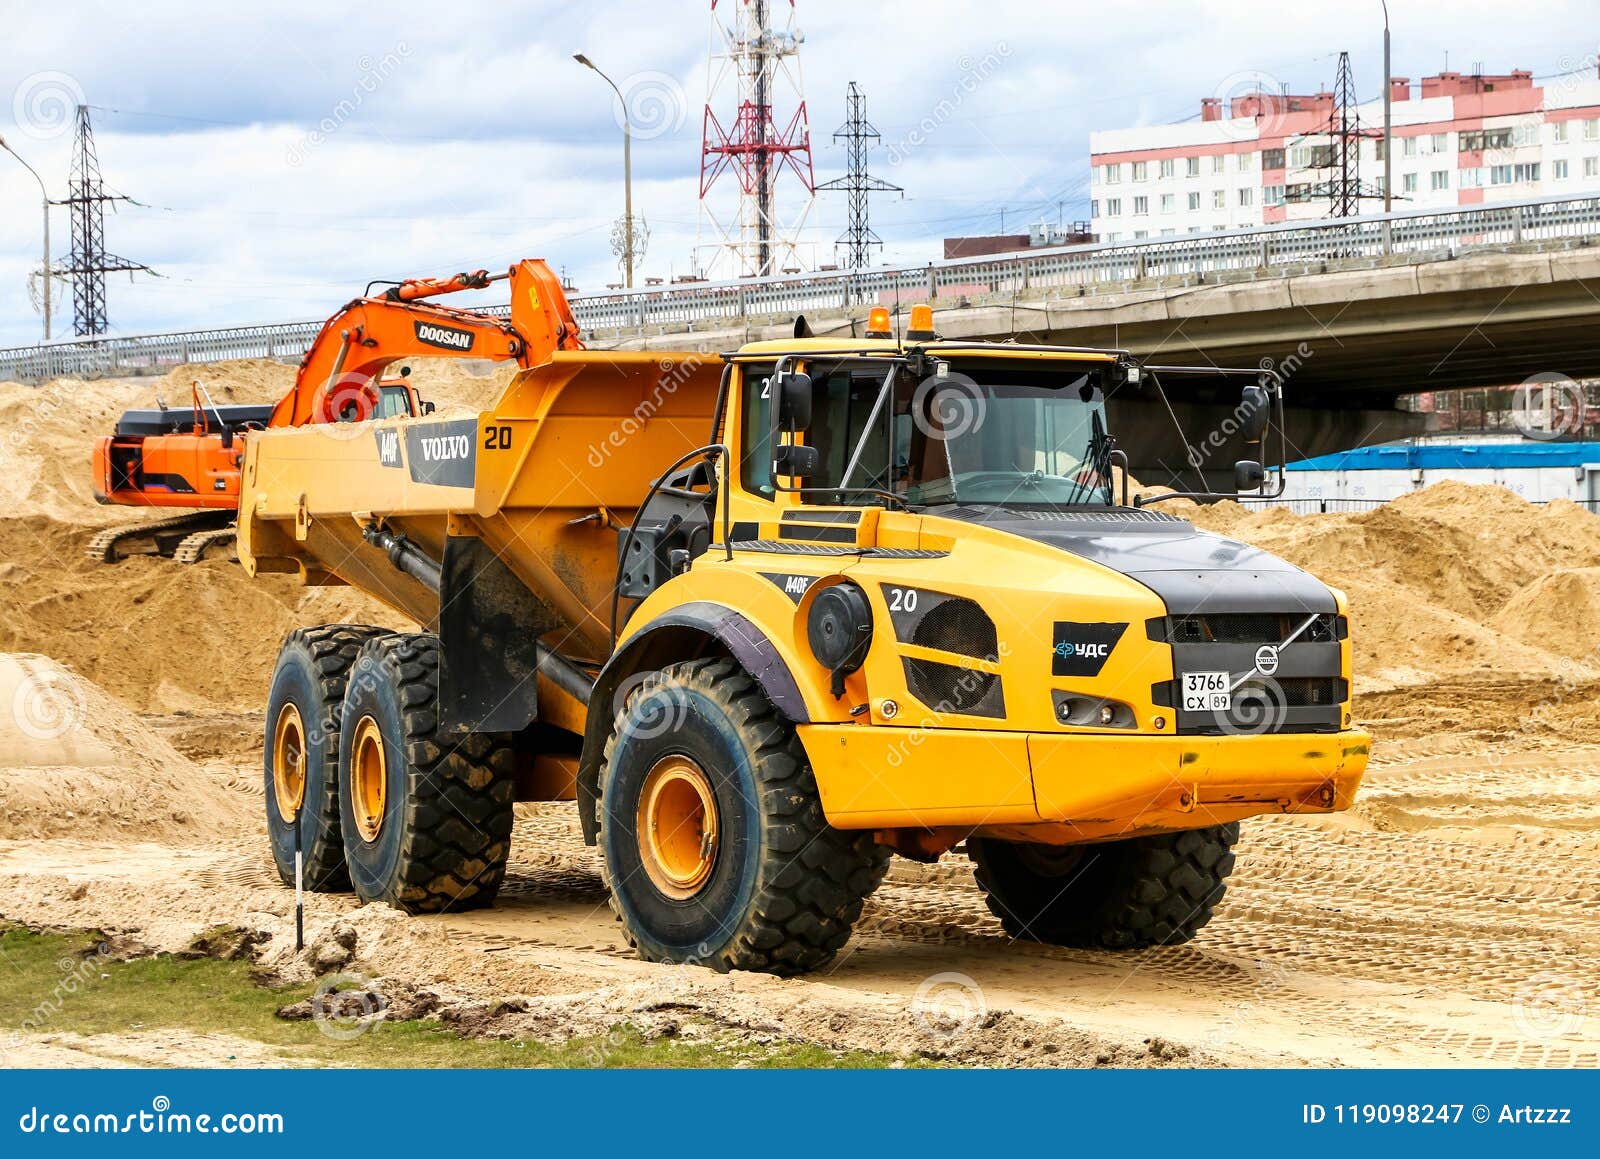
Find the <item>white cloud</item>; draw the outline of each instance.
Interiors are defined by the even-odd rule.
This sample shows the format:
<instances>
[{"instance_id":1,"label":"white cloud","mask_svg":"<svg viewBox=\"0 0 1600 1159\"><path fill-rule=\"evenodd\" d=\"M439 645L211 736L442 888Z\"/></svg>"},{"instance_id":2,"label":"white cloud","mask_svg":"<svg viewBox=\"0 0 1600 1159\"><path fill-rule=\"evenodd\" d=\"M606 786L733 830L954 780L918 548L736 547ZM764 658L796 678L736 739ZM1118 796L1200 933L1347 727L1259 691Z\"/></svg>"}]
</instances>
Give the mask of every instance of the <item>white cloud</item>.
<instances>
[{"instance_id":1,"label":"white cloud","mask_svg":"<svg viewBox=\"0 0 1600 1159\"><path fill-rule=\"evenodd\" d=\"M584 50L625 87L641 76L666 100L672 131L634 142L635 205L653 227L643 274L685 273L696 234L700 126L709 27L704 0L568 3L387 3L361 19L338 7L288 0L260 9L175 3L43 5L7 0L0 54L0 130L61 194L70 162L70 134L38 141L15 126L12 96L32 75L59 71L75 79L96 111L98 147L107 184L154 208L126 206L107 216L108 247L161 270L163 279L113 277L109 307L114 330L132 332L323 316L371 279L426 275L538 255L567 268L585 290L619 279L607 239L621 207L621 140L606 87L569 57ZM1363 95L1378 91L1380 7L1321 0L1273 8L1234 0L1107 5L988 0L797 1L818 180L840 173L844 150L831 142L848 80L858 81L886 144L873 166L908 193L874 200L873 221L893 261L935 258L942 236L1014 227L1040 216L1086 216L1086 138L1091 129L1187 117L1229 74L1257 69L1301 90L1331 81L1339 48L1353 52ZM1571 0L1526 3L1509 22L1502 4L1463 2L1395 5L1396 72L1417 76L1451 63L1547 73L1596 42L1592 5ZM38 187L9 156L0 156L0 345L34 341L40 326L25 297L26 273L38 263ZM825 258L845 219L843 196L820 197L811 232ZM57 209L53 229L58 261L67 252L68 218ZM992 54L1000 61L969 89L962 77Z\"/></svg>"}]
</instances>

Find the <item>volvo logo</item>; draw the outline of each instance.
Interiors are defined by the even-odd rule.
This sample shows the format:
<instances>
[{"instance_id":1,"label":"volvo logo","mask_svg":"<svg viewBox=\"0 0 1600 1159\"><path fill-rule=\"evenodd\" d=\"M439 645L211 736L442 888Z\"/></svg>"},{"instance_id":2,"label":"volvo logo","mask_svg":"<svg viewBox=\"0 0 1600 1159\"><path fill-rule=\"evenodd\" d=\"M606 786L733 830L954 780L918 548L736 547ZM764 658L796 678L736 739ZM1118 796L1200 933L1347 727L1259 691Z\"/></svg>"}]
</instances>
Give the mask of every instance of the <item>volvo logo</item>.
<instances>
[{"instance_id":1,"label":"volvo logo","mask_svg":"<svg viewBox=\"0 0 1600 1159\"><path fill-rule=\"evenodd\" d=\"M1255 667L1261 674L1270 677L1277 671L1279 664L1279 650L1277 646L1271 645L1263 645L1256 650L1254 658Z\"/></svg>"}]
</instances>

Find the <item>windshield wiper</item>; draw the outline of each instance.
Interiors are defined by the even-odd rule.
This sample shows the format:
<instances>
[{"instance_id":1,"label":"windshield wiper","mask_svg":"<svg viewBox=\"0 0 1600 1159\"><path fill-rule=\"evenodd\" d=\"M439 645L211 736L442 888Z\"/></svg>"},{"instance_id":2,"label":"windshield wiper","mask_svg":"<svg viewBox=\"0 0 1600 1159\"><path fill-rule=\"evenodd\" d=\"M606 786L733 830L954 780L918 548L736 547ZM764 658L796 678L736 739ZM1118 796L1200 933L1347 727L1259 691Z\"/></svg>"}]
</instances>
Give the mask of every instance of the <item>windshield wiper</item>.
<instances>
[{"instance_id":1,"label":"windshield wiper","mask_svg":"<svg viewBox=\"0 0 1600 1159\"><path fill-rule=\"evenodd\" d=\"M1109 464L1111 441L1098 411L1091 414L1091 435L1086 449L1085 460L1088 470L1079 471L1073 480L1073 488L1063 506L1077 506L1080 493L1087 494L1093 487L1085 478L1098 478L1104 481L1110 479Z\"/></svg>"}]
</instances>

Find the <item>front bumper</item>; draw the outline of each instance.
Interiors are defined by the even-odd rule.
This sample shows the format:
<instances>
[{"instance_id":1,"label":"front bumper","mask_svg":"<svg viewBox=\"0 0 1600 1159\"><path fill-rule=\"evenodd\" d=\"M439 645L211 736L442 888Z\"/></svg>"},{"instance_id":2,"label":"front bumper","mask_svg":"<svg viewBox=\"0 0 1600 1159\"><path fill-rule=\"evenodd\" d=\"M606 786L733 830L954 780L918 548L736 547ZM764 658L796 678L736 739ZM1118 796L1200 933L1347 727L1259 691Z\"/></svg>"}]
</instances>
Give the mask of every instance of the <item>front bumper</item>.
<instances>
[{"instance_id":1,"label":"front bumper","mask_svg":"<svg viewBox=\"0 0 1600 1159\"><path fill-rule=\"evenodd\" d=\"M1371 736L1360 729L1321 734L1190 736L1059 734L818 724L798 728L812 764L829 823L844 829L929 828L1008 829L1019 826L1051 826L1051 840L1100 840L1139 833L1196 828L1267 813L1325 813L1350 807L1367 765Z\"/></svg>"}]
</instances>

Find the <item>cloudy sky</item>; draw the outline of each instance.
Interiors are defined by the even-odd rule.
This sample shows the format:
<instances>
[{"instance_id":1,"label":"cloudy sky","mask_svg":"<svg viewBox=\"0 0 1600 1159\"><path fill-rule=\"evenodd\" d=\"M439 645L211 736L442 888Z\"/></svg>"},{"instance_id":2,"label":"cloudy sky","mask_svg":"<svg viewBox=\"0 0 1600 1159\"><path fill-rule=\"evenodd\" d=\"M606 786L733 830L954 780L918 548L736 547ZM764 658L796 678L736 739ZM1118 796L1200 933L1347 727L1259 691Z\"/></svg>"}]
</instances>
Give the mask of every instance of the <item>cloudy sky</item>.
<instances>
[{"instance_id":1,"label":"cloudy sky","mask_svg":"<svg viewBox=\"0 0 1600 1159\"><path fill-rule=\"evenodd\" d=\"M325 316L371 279L429 275L542 255L590 291L620 279L608 236L622 204L620 130L610 89L570 57L584 51L628 93L640 131L634 150L634 204L652 230L641 273L666 277L691 269L699 220L698 169L711 23L706 0L385 3L353 7L288 0L265 4L0 0L0 134L63 196L71 153L71 104L90 104L107 188L138 201L107 214L108 248L153 267L161 276L111 277L111 329L123 334ZM1303 92L1332 82L1338 50L1351 51L1363 100L1380 94L1382 16L1379 0L1304 0L1271 6L1243 0L1142 0L1139 4L998 0L796 0L818 181L842 172L845 152L832 142L849 80L860 84L884 141L873 167L907 192L875 199L872 219L890 263L938 257L942 237L1022 228L1031 219L1087 216L1087 141L1090 130L1195 117L1201 97L1236 89L1240 75L1258 73ZM1445 65L1553 74L1594 53L1600 30L1592 0L1529 0L1512 8L1485 0L1394 0L1395 74L1416 77ZM40 257L39 187L15 159L0 153L0 346L33 342L42 331L27 285ZM807 236L825 262L846 219L842 194L819 195ZM54 251L67 252L68 218L54 210Z\"/></svg>"}]
</instances>

